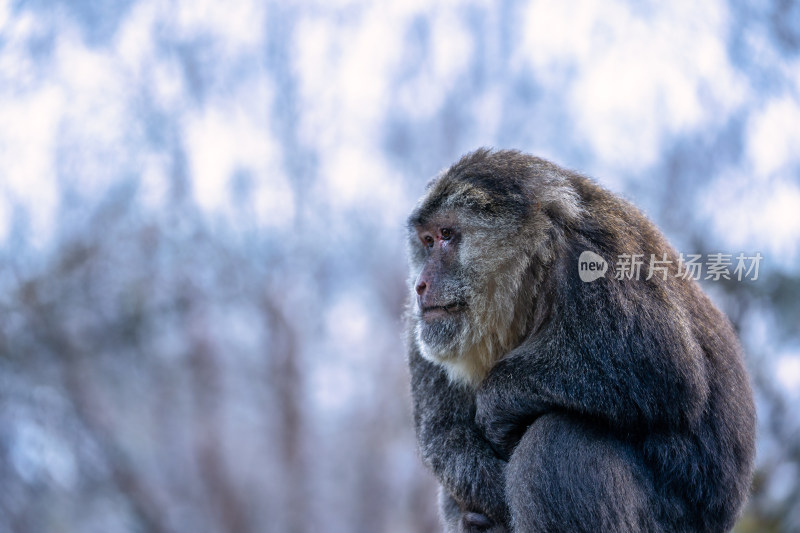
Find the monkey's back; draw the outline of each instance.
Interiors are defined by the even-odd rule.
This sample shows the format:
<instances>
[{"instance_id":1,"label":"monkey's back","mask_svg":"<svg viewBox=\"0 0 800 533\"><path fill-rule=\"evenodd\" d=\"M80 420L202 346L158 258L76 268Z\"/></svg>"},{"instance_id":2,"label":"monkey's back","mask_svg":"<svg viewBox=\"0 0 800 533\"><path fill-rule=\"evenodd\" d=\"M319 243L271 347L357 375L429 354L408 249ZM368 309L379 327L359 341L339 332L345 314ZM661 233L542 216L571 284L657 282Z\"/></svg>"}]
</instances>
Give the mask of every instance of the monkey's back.
<instances>
[{"instance_id":1,"label":"monkey's back","mask_svg":"<svg viewBox=\"0 0 800 533\"><path fill-rule=\"evenodd\" d=\"M648 291L650 297L654 294L676 306L672 324L653 324L653 327L679 327L689 330L700 351L686 355L703 359L701 368L707 387L702 404L685 406L700 413L693 423L681 428L654 428L645 435L641 443L644 460L652 467L662 491L664 523L681 523L687 500L705 508L693 518L701 521L705 531L717 530L722 522L725 532L732 527L746 498L752 476L755 451L756 416L752 393L740 343L730 322L701 289L697 282L679 274L680 256L669 244L657 227L634 206L584 177L571 174L570 178L590 215L587 224L579 231L612 261L622 254L642 254L646 263L652 253L658 261L669 261L665 280L659 272L643 285L635 280L626 283L630 291ZM629 311L647 313L646 307Z\"/></svg>"}]
</instances>

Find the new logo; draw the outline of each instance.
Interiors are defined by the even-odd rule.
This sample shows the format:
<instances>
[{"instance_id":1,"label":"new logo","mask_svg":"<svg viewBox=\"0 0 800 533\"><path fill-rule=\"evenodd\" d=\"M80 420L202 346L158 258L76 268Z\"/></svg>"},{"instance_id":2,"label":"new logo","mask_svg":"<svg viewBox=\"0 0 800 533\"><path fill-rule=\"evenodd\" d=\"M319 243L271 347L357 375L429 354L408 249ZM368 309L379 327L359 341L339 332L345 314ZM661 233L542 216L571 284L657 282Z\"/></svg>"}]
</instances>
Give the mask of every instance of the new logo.
<instances>
[{"instance_id":1,"label":"new logo","mask_svg":"<svg viewBox=\"0 0 800 533\"><path fill-rule=\"evenodd\" d=\"M590 251L583 251L579 257L578 264L578 272L581 280L585 282L591 282L604 276L608 268L607 262L599 255Z\"/></svg>"}]
</instances>

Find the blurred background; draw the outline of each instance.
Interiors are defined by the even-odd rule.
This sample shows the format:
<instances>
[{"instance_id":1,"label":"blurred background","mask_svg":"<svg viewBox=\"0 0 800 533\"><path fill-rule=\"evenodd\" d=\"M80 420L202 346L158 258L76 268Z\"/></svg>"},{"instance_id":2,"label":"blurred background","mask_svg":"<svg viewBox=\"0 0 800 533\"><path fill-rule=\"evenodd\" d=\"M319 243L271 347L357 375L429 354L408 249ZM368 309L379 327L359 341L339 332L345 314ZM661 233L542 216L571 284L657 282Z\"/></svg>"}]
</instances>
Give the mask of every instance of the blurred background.
<instances>
[{"instance_id":1,"label":"blurred background","mask_svg":"<svg viewBox=\"0 0 800 533\"><path fill-rule=\"evenodd\" d=\"M477 146L522 149L589 175L643 208L681 252L763 255L757 279L703 282L705 288L736 325L745 345L759 412L758 472L738 532L800 531L800 4L791 0L678 2L575 1L412 1L0 0L0 533L77 532L438 532L434 481L421 465L414 443L402 331L405 294L404 218L431 176Z\"/></svg>"}]
</instances>

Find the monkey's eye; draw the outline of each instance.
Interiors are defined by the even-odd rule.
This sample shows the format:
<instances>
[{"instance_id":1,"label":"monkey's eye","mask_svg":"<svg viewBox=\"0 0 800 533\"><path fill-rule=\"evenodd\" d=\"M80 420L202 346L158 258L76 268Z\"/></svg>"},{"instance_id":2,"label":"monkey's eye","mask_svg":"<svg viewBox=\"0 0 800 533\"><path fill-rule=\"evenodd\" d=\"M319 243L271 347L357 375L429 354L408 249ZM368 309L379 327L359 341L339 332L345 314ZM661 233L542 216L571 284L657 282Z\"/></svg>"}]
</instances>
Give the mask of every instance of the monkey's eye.
<instances>
[{"instance_id":1,"label":"monkey's eye","mask_svg":"<svg viewBox=\"0 0 800 533\"><path fill-rule=\"evenodd\" d=\"M422 239L424 244L429 247L434 245L434 238L430 235L425 235Z\"/></svg>"},{"instance_id":2,"label":"monkey's eye","mask_svg":"<svg viewBox=\"0 0 800 533\"><path fill-rule=\"evenodd\" d=\"M450 240L452 237L452 230L449 228L442 228L440 231L442 239L445 240Z\"/></svg>"}]
</instances>

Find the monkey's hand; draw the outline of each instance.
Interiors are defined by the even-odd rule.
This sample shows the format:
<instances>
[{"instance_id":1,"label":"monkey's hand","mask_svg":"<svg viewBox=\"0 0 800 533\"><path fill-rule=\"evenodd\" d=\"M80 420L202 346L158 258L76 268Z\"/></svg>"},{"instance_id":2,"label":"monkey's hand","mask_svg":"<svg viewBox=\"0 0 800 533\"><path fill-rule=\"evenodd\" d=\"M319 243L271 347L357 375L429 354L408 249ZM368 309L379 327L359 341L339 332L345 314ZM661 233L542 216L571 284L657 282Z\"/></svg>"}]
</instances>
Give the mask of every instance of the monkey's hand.
<instances>
[{"instance_id":1,"label":"monkey's hand","mask_svg":"<svg viewBox=\"0 0 800 533\"><path fill-rule=\"evenodd\" d=\"M423 358L417 350L412 350L409 356L414 404L414 419L420 451L424 462L430 467L446 490L459 505L461 512L472 512L484 514L497 524L508 524L508 515L505 493L505 473L506 461L500 460L475 423L475 404L474 391L452 384L441 367Z\"/></svg>"},{"instance_id":2,"label":"monkey's hand","mask_svg":"<svg viewBox=\"0 0 800 533\"><path fill-rule=\"evenodd\" d=\"M421 449L424 461L431 467L447 493L462 514L472 513L485 515L492 523L507 525L509 521L509 513L506 501L505 488L505 471L507 463L498 457L470 420L469 426L456 427L444 434L438 433L438 437L446 439L443 445L427 440L423 441ZM465 531L473 531L467 527Z\"/></svg>"},{"instance_id":3,"label":"monkey's hand","mask_svg":"<svg viewBox=\"0 0 800 533\"><path fill-rule=\"evenodd\" d=\"M529 426L540 416L549 410L541 398L526 387L513 367L514 361L507 358L496 365L481 384L477 392L475 422L500 458L507 460Z\"/></svg>"},{"instance_id":4,"label":"monkey's hand","mask_svg":"<svg viewBox=\"0 0 800 533\"><path fill-rule=\"evenodd\" d=\"M505 474L506 462L494 457L482 456L475 463L469 464L474 460L465 455L461 461L461 467L471 474L453 487L463 499L463 507L465 511L464 522L465 527L471 521L478 522L478 517L485 516L489 523L500 524L508 524L510 519L505 492ZM483 529L475 529L476 524L470 524L466 531L483 531Z\"/></svg>"}]
</instances>

